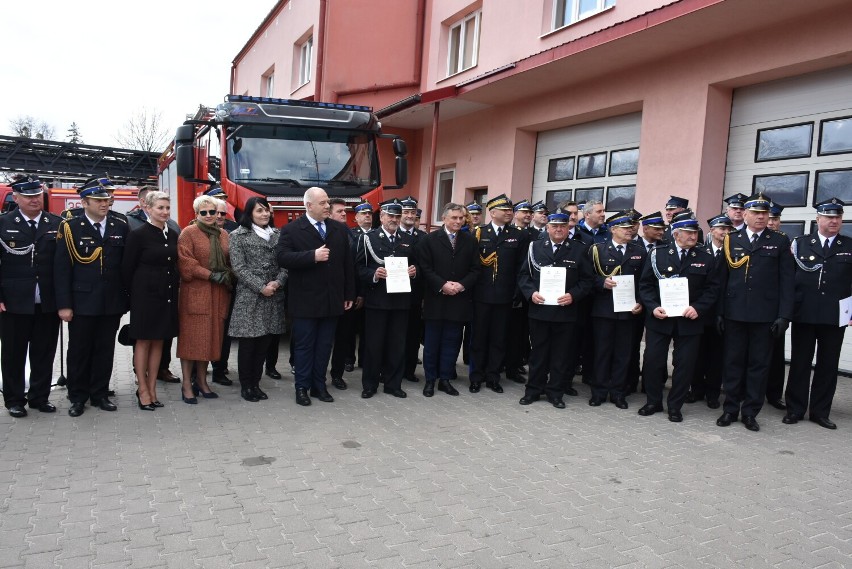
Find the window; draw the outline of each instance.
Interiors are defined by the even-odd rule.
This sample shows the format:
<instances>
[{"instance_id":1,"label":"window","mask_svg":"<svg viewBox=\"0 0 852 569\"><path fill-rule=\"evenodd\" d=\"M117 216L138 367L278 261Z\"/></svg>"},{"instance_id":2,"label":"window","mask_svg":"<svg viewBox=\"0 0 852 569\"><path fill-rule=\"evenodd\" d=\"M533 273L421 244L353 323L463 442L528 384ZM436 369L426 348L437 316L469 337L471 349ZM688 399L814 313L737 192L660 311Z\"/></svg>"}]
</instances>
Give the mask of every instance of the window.
<instances>
[{"instance_id":1,"label":"window","mask_svg":"<svg viewBox=\"0 0 852 569\"><path fill-rule=\"evenodd\" d=\"M564 158L550 159L548 167L548 173L547 182L571 180L574 178L574 169L575 157L566 157Z\"/></svg>"},{"instance_id":2,"label":"window","mask_svg":"<svg viewBox=\"0 0 852 569\"><path fill-rule=\"evenodd\" d=\"M574 23L606 10L615 6L617 0L554 0L554 21L553 28L557 29Z\"/></svg>"},{"instance_id":3,"label":"window","mask_svg":"<svg viewBox=\"0 0 852 569\"><path fill-rule=\"evenodd\" d=\"M313 38L309 37L300 47L299 68L299 87L307 83L311 80L311 74Z\"/></svg>"},{"instance_id":4,"label":"window","mask_svg":"<svg viewBox=\"0 0 852 569\"><path fill-rule=\"evenodd\" d=\"M274 97L274 70L270 70L262 76L262 81L261 92L263 96L270 97Z\"/></svg>"},{"instance_id":5,"label":"window","mask_svg":"<svg viewBox=\"0 0 852 569\"><path fill-rule=\"evenodd\" d=\"M435 208L435 222L441 223L443 209L446 204L452 202L454 179L454 170L444 170L437 173Z\"/></svg>"},{"instance_id":6,"label":"window","mask_svg":"<svg viewBox=\"0 0 852 569\"><path fill-rule=\"evenodd\" d=\"M477 65L478 55L479 31L481 19L481 11L477 10L451 26L449 30L448 65L448 76L456 74Z\"/></svg>"}]
</instances>

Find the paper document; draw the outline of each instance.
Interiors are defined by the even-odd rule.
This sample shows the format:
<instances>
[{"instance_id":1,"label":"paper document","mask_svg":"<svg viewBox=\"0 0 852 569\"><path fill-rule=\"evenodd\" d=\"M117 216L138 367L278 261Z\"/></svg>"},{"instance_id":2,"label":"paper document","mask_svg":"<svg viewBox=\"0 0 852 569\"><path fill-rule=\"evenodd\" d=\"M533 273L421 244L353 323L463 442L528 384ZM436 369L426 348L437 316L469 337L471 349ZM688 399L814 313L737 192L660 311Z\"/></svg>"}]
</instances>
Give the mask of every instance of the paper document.
<instances>
[{"instance_id":1,"label":"paper document","mask_svg":"<svg viewBox=\"0 0 852 569\"><path fill-rule=\"evenodd\" d=\"M688 279L684 277L674 277L676 278L660 279L659 284L661 306L665 311L668 317L681 317L686 309L689 307L689 296Z\"/></svg>"},{"instance_id":2,"label":"paper document","mask_svg":"<svg viewBox=\"0 0 852 569\"><path fill-rule=\"evenodd\" d=\"M408 274L408 262L407 257L385 257L385 268L387 272L386 287L388 293L411 293L411 288L410 278Z\"/></svg>"},{"instance_id":3,"label":"paper document","mask_svg":"<svg viewBox=\"0 0 852 569\"><path fill-rule=\"evenodd\" d=\"M847 297L839 300L839 315L838 326L843 327L848 326L851 318L852 320L852 297Z\"/></svg>"},{"instance_id":4,"label":"paper document","mask_svg":"<svg viewBox=\"0 0 852 569\"><path fill-rule=\"evenodd\" d=\"M618 285L612 289L613 297L613 306L614 312L628 312L632 311L636 304L635 284L633 275L619 275L611 277Z\"/></svg>"},{"instance_id":5,"label":"paper document","mask_svg":"<svg viewBox=\"0 0 852 569\"><path fill-rule=\"evenodd\" d=\"M564 267L541 267L539 294L544 297L544 305L557 305L558 298L566 293L565 286L567 269Z\"/></svg>"}]
</instances>

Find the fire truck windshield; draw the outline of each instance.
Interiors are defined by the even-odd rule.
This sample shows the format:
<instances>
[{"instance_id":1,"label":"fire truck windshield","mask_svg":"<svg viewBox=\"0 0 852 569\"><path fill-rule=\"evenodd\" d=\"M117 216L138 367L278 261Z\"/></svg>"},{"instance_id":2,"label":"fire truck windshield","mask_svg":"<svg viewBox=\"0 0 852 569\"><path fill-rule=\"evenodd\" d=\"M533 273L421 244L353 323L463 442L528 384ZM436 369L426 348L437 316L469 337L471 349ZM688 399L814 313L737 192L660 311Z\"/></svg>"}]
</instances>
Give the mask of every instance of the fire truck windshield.
<instances>
[{"instance_id":1,"label":"fire truck windshield","mask_svg":"<svg viewBox=\"0 0 852 569\"><path fill-rule=\"evenodd\" d=\"M292 193L293 189L317 186L327 189L333 195L359 195L380 185L375 142L372 134L358 131L272 125L242 125L229 127L227 150L227 174L232 181L262 194L270 195Z\"/></svg>"}]
</instances>

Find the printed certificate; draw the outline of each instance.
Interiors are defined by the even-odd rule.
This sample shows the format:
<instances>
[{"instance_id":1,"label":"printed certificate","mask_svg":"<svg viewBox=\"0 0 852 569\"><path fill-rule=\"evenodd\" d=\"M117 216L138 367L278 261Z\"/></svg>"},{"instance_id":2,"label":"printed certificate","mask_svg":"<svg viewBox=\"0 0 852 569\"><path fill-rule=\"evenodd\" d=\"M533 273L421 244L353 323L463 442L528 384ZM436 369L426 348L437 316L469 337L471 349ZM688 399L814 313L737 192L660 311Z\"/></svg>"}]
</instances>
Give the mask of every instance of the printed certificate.
<instances>
[{"instance_id":1,"label":"printed certificate","mask_svg":"<svg viewBox=\"0 0 852 569\"><path fill-rule=\"evenodd\" d=\"M612 289L613 297L613 302L614 312L628 312L632 311L636 304L635 284L633 275L618 275L611 277L618 285Z\"/></svg>"},{"instance_id":2,"label":"printed certificate","mask_svg":"<svg viewBox=\"0 0 852 569\"><path fill-rule=\"evenodd\" d=\"M407 257L385 257L385 268L387 271L386 288L388 293L411 293L411 288L410 278L408 274L408 262Z\"/></svg>"},{"instance_id":3,"label":"printed certificate","mask_svg":"<svg viewBox=\"0 0 852 569\"><path fill-rule=\"evenodd\" d=\"M839 300L839 317L838 324L841 328L849 325L850 320L852 320L852 297L847 297Z\"/></svg>"},{"instance_id":4,"label":"printed certificate","mask_svg":"<svg viewBox=\"0 0 852 569\"><path fill-rule=\"evenodd\" d=\"M661 306L669 317L681 317L686 309L689 307L689 298L688 279L684 277L678 277L674 278L662 279L658 280L660 292Z\"/></svg>"},{"instance_id":5,"label":"printed certificate","mask_svg":"<svg viewBox=\"0 0 852 569\"><path fill-rule=\"evenodd\" d=\"M557 305L558 298L566 293L565 286L567 269L564 267L541 267L539 294L545 298L544 305Z\"/></svg>"}]
</instances>

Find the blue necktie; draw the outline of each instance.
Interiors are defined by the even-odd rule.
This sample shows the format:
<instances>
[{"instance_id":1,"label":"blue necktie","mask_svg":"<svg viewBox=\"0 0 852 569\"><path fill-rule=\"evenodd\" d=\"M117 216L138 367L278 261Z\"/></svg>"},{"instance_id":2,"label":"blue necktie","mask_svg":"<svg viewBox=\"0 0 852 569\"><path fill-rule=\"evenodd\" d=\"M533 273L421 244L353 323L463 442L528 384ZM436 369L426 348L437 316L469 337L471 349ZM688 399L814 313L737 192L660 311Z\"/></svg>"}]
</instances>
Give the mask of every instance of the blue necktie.
<instances>
[{"instance_id":1,"label":"blue necktie","mask_svg":"<svg viewBox=\"0 0 852 569\"><path fill-rule=\"evenodd\" d=\"M326 238L326 231L323 229L322 222L317 221L316 224L315 224L322 239L325 240Z\"/></svg>"}]
</instances>

